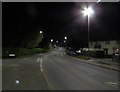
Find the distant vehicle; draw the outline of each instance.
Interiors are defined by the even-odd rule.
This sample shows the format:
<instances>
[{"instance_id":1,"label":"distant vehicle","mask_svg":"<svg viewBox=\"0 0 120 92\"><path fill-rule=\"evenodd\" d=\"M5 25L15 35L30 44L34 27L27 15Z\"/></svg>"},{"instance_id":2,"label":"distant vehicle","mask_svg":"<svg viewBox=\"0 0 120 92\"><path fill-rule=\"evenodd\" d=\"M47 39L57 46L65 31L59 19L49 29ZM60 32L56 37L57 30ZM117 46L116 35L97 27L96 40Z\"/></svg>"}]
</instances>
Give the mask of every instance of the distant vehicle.
<instances>
[{"instance_id":1,"label":"distant vehicle","mask_svg":"<svg viewBox=\"0 0 120 92\"><path fill-rule=\"evenodd\" d=\"M77 50L76 52L77 54L81 54L81 50Z\"/></svg>"},{"instance_id":2,"label":"distant vehicle","mask_svg":"<svg viewBox=\"0 0 120 92\"><path fill-rule=\"evenodd\" d=\"M71 50L68 50L67 54L70 55L76 55L76 52Z\"/></svg>"},{"instance_id":3,"label":"distant vehicle","mask_svg":"<svg viewBox=\"0 0 120 92\"><path fill-rule=\"evenodd\" d=\"M12 53L11 54L10 52L9 57L14 58L12 57L16 57L16 54Z\"/></svg>"}]
</instances>

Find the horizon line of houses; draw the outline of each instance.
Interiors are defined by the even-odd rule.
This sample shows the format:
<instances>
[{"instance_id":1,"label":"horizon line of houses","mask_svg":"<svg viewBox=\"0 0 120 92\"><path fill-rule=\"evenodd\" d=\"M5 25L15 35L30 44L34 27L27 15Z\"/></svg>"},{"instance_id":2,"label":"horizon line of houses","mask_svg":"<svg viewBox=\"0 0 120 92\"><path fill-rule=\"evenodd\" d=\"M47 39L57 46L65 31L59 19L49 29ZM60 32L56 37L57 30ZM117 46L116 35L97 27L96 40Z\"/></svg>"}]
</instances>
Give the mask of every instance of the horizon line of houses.
<instances>
[{"instance_id":1,"label":"horizon line of houses","mask_svg":"<svg viewBox=\"0 0 120 92\"><path fill-rule=\"evenodd\" d=\"M111 40L107 41L90 41L89 44L89 48L92 49L90 48L95 49L101 49L105 51L105 55L113 55L111 54L116 53L120 51L120 41L118 40Z\"/></svg>"}]
</instances>

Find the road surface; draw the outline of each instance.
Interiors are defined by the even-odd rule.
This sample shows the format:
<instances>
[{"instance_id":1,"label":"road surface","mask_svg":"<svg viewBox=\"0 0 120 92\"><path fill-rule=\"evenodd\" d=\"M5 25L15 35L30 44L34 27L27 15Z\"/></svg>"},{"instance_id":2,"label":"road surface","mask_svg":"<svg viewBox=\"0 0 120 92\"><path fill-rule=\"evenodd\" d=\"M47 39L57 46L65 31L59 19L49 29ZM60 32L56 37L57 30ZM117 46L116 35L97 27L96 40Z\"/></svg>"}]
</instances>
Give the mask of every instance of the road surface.
<instances>
[{"instance_id":1,"label":"road surface","mask_svg":"<svg viewBox=\"0 0 120 92\"><path fill-rule=\"evenodd\" d=\"M16 90L14 89L23 90L118 90L118 72L116 71L100 67L85 63L78 61L75 60L70 58L64 53L64 49L60 47L60 48L54 50L43 55L38 54L31 57L18 59L20 58L12 59L4 59L3 62L3 89L9 89Z\"/></svg>"}]
</instances>

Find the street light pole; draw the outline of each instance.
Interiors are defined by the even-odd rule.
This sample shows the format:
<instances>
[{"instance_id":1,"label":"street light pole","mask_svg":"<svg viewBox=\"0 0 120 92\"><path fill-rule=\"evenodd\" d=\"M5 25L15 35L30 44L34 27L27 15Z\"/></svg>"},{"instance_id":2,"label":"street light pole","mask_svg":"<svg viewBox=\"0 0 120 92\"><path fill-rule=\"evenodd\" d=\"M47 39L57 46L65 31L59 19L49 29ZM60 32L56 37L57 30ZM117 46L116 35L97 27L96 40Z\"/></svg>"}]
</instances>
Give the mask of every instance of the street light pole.
<instances>
[{"instance_id":1,"label":"street light pole","mask_svg":"<svg viewBox=\"0 0 120 92\"><path fill-rule=\"evenodd\" d=\"M53 39L51 39L51 47L53 44Z\"/></svg>"},{"instance_id":2,"label":"street light pole","mask_svg":"<svg viewBox=\"0 0 120 92\"><path fill-rule=\"evenodd\" d=\"M87 15L88 25L88 60L89 58L89 42L90 38L89 29L89 23L90 19L89 18L89 14Z\"/></svg>"},{"instance_id":3,"label":"street light pole","mask_svg":"<svg viewBox=\"0 0 120 92\"><path fill-rule=\"evenodd\" d=\"M89 58L89 37L90 39L89 35L90 25L90 15L91 15L95 12L91 9L93 8L87 7L89 8L84 8L84 11L81 12L83 12L86 17L87 15L88 28L88 60Z\"/></svg>"}]
</instances>

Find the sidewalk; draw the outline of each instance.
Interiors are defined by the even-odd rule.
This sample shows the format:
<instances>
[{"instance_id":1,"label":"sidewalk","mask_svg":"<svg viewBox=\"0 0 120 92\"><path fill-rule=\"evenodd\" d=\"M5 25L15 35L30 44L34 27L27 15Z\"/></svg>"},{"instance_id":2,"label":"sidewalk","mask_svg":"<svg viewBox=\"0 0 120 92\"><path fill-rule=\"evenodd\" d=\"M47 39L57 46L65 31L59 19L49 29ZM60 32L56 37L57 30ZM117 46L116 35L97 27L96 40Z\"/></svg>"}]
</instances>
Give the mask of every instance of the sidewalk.
<instances>
[{"instance_id":1,"label":"sidewalk","mask_svg":"<svg viewBox=\"0 0 120 92\"><path fill-rule=\"evenodd\" d=\"M118 62L112 61L112 58L106 58L100 59L92 58L90 59L97 61L95 62L101 63L99 62L104 63L110 65L118 66Z\"/></svg>"},{"instance_id":2,"label":"sidewalk","mask_svg":"<svg viewBox=\"0 0 120 92\"><path fill-rule=\"evenodd\" d=\"M120 71L120 67L119 67L117 62L112 61L112 59L104 58L102 59L90 58L90 60L84 60L72 57L71 56L72 59L80 61L86 63L94 65L105 68L117 71Z\"/></svg>"}]
</instances>

